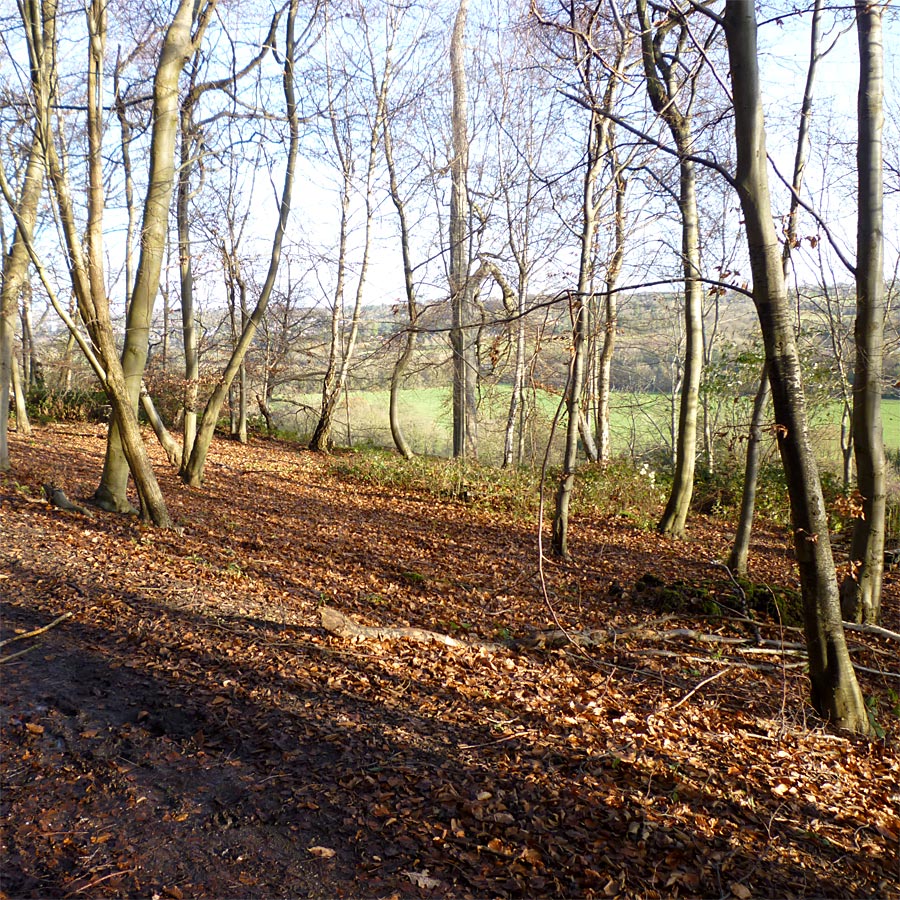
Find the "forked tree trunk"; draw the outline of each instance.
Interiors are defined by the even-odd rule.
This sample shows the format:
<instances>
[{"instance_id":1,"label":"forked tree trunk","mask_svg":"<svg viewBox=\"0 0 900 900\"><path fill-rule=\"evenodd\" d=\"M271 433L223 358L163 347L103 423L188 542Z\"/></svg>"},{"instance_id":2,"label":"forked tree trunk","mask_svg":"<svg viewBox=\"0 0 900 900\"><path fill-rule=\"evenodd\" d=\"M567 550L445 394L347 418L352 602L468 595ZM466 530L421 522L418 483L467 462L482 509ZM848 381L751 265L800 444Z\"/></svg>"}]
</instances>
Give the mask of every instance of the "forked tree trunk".
<instances>
[{"instance_id":1,"label":"forked tree trunk","mask_svg":"<svg viewBox=\"0 0 900 900\"><path fill-rule=\"evenodd\" d=\"M126 331L121 363L130 406L136 419L141 384L148 355L151 319L159 284L175 176L174 156L178 125L178 85L182 71L201 36L215 2L211 0L203 7L202 16L197 3L181 0L162 44L154 82L150 167L141 228L141 251L126 319ZM130 454L123 449L122 420L118 414L111 422L103 471L94 501L103 508L119 511L130 510L127 493ZM101 231L88 227L88 240L100 247ZM114 412L120 413L124 404L117 399L113 404ZM111 384L116 383L111 366L106 362ZM201 23L193 35L192 30L197 23L197 15ZM102 288L98 282L94 287L95 292ZM102 198L102 185L97 186Z\"/></svg>"},{"instance_id":2,"label":"forked tree trunk","mask_svg":"<svg viewBox=\"0 0 900 900\"><path fill-rule=\"evenodd\" d=\"M857 161L859 188L856 283L857 311L855 329L856 360L853 387L853 442L855 449L858 489L862 497L862 514L855 520L850 552L851 568L841 587L842 613L847 620L876 624L879 620L883 577L886 504L885 462L881 413L883 359L884 287L883 264L883 66L882 21L885 5L869 0L857 0L856 5L860 69L858 97L858 138Z\"/></svg>"},{"instance_id":3,"label":"forked tree trunk","mask_svg":"<svg viewBox=\"0 0 900 900\"><path fill-rule=\"evenodd\" d=\"M865 704L851 663L842 626L839 596L820 481L810 440L799 356L794 336L778 241L774 229L768 180L764 122L758 69L755 6L742 0L727 0L724 19L733 90L737 158L735 182L744 217L753 282L753 295L763 335L776 421L777 439L788 484L795 549L799 567L813 707L836 727L867 734L870 728Z\"/></svg>"}]
</instances>

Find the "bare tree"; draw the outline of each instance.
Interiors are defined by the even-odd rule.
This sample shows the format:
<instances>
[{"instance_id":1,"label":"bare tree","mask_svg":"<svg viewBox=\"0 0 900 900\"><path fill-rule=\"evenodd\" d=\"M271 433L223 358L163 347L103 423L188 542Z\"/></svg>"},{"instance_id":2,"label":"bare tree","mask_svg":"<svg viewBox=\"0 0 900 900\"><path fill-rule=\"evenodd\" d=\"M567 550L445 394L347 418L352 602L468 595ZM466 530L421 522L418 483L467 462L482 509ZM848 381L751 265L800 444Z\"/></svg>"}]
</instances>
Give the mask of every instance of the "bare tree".
<instances>
[{"instance_id":1,"label":"bare tree","mask_svg":"<svg viewBox=\"0 0 900 900\"><path fill-rule=\"evenodd\" d=\"M452 157L450 162L451 188L449 227L450 258L449 281L452 317L451 340L453 355L453 456L458 457L477 457L477 392L478 366L476 352L476 330L477 320L474 299L474 287L469 278L470 257L470 208L468 192L469 149L468 128L468 91L465 61L465 34L469 0L460 0L451 35L450 46L450 63L453 100L451 117Z\"/></svg>"},{"instance_id":2,"label":"bare tree","mask_svg":"<svg viewBox=\"0 0 900 900\"><path fill-rule=\"evenodd\" d=\"M104 275L103 220L105 181L102 167L104 134L102 95L108 26L107 4L94 0L86 5L87 81L86 123L88 150L85 239L76 214L68 169L59 148L63 140L56 116L56 40L48 44L39 39L47 23L40 20L47 10L28 3L20 8L32 64L40 73L33 88L37 125L65 245L72 285L81 317L97 354L92 363L107 392L113 412L112 426L121 440L123 465L134 477L144 517L163 527L172 524L140 434L136 412L141 377L133 378L128 353L120 359L112 325ZM214 0L198 5L186 1L177 5L160 48L154 79L149 178L142 220L143 241L130 304L128 326L138 332L148 332L154 297L158 288L168 210L174 176L173 156L177 119L177 87L182 68L202 36L215 4ZM105 496L102 479L97 498L102 505L116 509L130 508L125 495ZM136 346L139 354L142 342L138 335ZM84 350L94 352L80 340Z\"/></svg>"},{"instance_id":3,"label":"bare tree","mask_svg":"<svg viewBox=\"0 0 900 900\"><path fill-rule=\"evenodd\" d=\"M289 135L289 143L284 178L279 205L279 217L274 233L266 276L255 305L248 317L244 328L205 406L190 457L182 464L181 477L188 485L199 486L202 482L206 459L215 431L218 416L265 314L276 281L284 239L291 208L295 172L300 140L300 120L297 105L295 82L295 66L299 43L295 32L299 0L290 0L285 27L285 40L282 64L282 84Z\"/></svg>"},{"instance_id":4,"label":"bare tree","mask_svg":"<svg viewBox=\"0 0 900 900\"><path fill-rule=\"evenodd\" d=\"M685 352L677 435L675 469L671 492L658 527L659 533L677 536L683 535L693 489L693 480L696 457L698 412L703 353L702 298L699 221L691 119L698 79L706 54L700 54L693 62L688 58L698 38L692 34L688 20L689 6L684 9L671 7L662 21L655 25L651 23L646 0L636 0L636 8L641 31L641 49L646 86L654 110L666 123L676 147L679 167L679 192L678 203L682 226L681 254L684 280Z\"/></svg>"},{"instance_id":5,"label":"bare tree","mask_svg":"<svg viewBox=\"0 0 900 900\"><path fill-rule=\"evenodd\" d=\"M27 245L33 234L44 177L44 157L39 130L35 129L31 136L17 196L15 200L15 226L9 251L4 247L0 293L0 471L9 469L8 428L11 388L17 375L17 366L13 348L18 301L27 277L31 261ZM30 36L30 42L37 47L44 46L55 50L55 34L56 8L55 0L43 0L40 10L33 8L29 15L29 27L39 30ZM51 60L41 61L33 56L30 67L33 90L41 91L42 65L53 65ZM17 425L24 432L27 422L19 410L17 414Z\"/></svg>"},{"instance_id":6,"label":"bare tree","mask_svg":"<svg viewBox=\"0 0 900 900\"><path fill-rule=\"evenodd\" d=\"M858 126L857 165L859 189L856 272L857 313L855 331L856 361L853 388L853 431L859 492L862 496L862 511L855 521L851 549L851 570L840 587L843 615L852 621L877 622L879 618L883 575L886 501L885 466L881 413L884 329L883 214L884 188L882 140L884 79L883 68L882 20L887 4L865 0L856 0L856 13L860 72L857 110Z\"/></svg>"},{"instance_id":7,"label":"bare tree","mask_svg":"<svg viewBox=\"0 0 900 900\"><path fill-rule=\"evenodd\" d=\"M345 273L347 266L348 211L354 186L353 177L355 165L352 133L354 117L350 109L350 88L344 90L343 122L338 123L330 63L327 58L328 113L335 153L342 175L340 231L338 269L331 321L331 338L328 361L323 382L321 407L318 421L309 445L311 450L327 452L331 449L333 417L342 394L346 388L349 370L358 339L360 315L369 264L375 208L375 180L377 157L385 126L387 94L392 72L392 33L384 52L383 68L380 74L375 74L373 61L372 84L374 95L374 110L367 120L367 164L363 190L364 214L364 231L362 256L348 332L345 337L343 325ZM356 13L365 29L365 10L361 5Z\"/></svg>"},{"instance_id":8,"label":"bare tree","mask_svg":"<svg viewBox=\"0 0 900 900\"><path fill-rule=\"evenodd\" d=\"M820 481L810 439L798 351L790 319L790 312L778 243L774 229L768 181L765 130L758 70L756 6L737 0L726 0L723 23L728 48L735 115L736 168L735 182L744 216L753 282L753 296L762 330L776 419L777 439L788 483L795 548L800 574L813 706L837 727L868 734L870 728L866 708L849 656L842 626L839 595Z\"/></svg>"}]
</instances>

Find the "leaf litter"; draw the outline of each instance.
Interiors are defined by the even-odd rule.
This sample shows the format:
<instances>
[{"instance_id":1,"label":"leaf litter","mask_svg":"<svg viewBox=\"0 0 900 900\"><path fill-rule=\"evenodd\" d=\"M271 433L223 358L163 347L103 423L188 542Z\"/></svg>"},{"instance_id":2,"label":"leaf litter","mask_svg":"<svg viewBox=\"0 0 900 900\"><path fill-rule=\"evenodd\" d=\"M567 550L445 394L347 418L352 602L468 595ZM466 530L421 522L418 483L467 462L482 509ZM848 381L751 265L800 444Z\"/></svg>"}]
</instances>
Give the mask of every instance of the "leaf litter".
<instances>
[{"instance_id":1,"label":"leaf litter","mask_svg":"<svg viewBox=\"0 0 900 900\"><path fill-rule=\"evenodd\" d=\"M654 585L703 585L727 606L732 588L715 562L728 548L729 524L698 516L686 541L666 540L622 522L574 513L571 562L545 564L550 613L538 579L535 527L500 513L393 487L387 490L334 474L328 459L276 441L216 442L203 490L185 489L153 449L164 492L181 532L156 531L131 518L59 512L36 498L50 477L80 501L90 496L103 463L104 432L89 426L54 426L12 441L13 469L0 480L1 639L38 630L68 611L72 617L20 644L28 651L2 665L1 713L2 897L740 897L898 897L900 778L896 692L896 648L872 635L849 635L865 693L873 700L884 739L869 742L828 733L809 708L801 658L785 654L753 655L741 624L690 606L672 611ZM321 628L319 612L326 604L362 625L422 629L458 638L465 646L337 638ZM776 588L796 588L788 534L762 525L750 560L755 579ZM610 639L588 646L502 647L556 628L606 634ZM897 573L887 573L884 595L885 626L896 630L900 614ZM774 622L759 622L769 641L803 640Z\"/></svg>"}]
</instances>

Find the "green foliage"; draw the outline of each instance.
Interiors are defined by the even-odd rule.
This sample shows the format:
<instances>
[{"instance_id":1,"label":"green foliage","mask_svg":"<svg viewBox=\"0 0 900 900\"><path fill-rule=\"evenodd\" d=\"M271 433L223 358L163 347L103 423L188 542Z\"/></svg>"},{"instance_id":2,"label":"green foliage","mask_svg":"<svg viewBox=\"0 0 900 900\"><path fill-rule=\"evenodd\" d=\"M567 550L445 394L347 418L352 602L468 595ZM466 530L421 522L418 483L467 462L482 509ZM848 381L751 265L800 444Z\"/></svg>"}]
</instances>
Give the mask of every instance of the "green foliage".
<instances>
[{"instance_id":1,"label":"green foliage","mask_svg":"<svg viewBox=\"0 0 900 900\"><path fill-rule=\"evenodd\" d=\"M537 517L540 500L540 471L530 468L500 468L471 461L418 456L408 461L390 451L368 448L339 454L332 460L332 471L346 478L384 488L422 491L452 502L461 502L480 508L501 509L518 517L533 520ZM665 492L647 463L637 466L628 459L617 459L605 465L589 463L578 470L574 495L575 508L605 516L620 516L641 527L654 527ZM545 515L551 516L559 471L552 468L548 473L544 489Z\"/></svg>"},{"instance_id":2,"label":"green foliage","mask_svg":"<svg viewBox=\"0 0 900 900\"><path fill-rule=\"evenodd\" d=\"M28 415L31 419L41 424L52 422L89 422L100 423L108 420L110 412L107 396L104 391L76 388L61 390L40 385L36 385L30 389L26 399Z\"/></svg>"},{"instance_id":3,"label":"green foliage","mask_svg":"<svg viewBox=\"0 0 900 900\"><path fill-rule=\"evenodd\" d=\"M725 457L717 468L711 471L706 466L698 465L696 470L692 506L696 512L734 517L740 508L743 493L744 473L744 461L737 457ZM757 513L780 525L788 525L791 521L786 479L780 461L774 459L761 464L757 482L756 507Z\"/></svg>"},{"instance_id":4,"label":"green foliage","mask_svg":"<svg viewBox=\"0 0 900 900\"><path fill-rule=\"evenodd\" d=\"M407 460L390 451L372 448L337 454L332 463L332 471L343 477L384 488L422 491L449 501L461 502L478 507L500 508L524 517L533 517L537 510L538 475L532 471L524 469L502 469L469 461L420 456Z\"/></svg>"},{"instance_id":5,"label":"green foliage","mask_svg":"<svg viewBox=\"0 0 900 900\"><path fill-rule=\"evenodd\" d=\"M655 526L661 512L661 505L665 498L667 474L662 480L648 462L638 464L621 456L605 464L588 464L579 469L573 494L577 502L601 515L623 517L639 527L649 529Z\"/></svg>"}]
</instances>

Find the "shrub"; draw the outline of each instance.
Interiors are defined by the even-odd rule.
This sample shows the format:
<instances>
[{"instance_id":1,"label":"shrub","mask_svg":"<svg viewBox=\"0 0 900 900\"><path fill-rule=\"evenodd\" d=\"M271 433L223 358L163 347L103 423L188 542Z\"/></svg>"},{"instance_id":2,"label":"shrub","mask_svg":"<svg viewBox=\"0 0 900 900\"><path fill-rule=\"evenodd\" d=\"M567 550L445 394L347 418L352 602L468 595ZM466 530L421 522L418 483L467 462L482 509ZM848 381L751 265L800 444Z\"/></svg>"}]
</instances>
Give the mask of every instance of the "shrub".
<instances>
[{"instance_id":1,"label":"shrub","mask_svg":"<svg viewBox=\"0 0 900 900\"><path fill-rule=\"evenodd\" d=\"M62 390L40 386L34 386L27 395L27 408L29 417L40 423L57 422L91 422L98 423L107 421L110 414L110 407L106 395L103 391L78 388Z\"/></svg>"}]
</instances>

